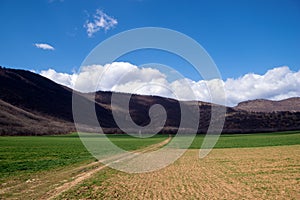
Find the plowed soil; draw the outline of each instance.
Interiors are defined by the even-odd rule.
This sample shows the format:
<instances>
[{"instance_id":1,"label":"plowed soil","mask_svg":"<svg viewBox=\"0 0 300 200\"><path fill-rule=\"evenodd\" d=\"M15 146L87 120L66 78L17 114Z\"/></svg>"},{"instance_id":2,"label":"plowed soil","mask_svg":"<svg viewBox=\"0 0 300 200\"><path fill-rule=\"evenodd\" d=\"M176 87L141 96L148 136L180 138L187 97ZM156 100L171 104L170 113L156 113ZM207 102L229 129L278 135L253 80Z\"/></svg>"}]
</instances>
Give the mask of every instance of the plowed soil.
<instances>
[{"instance_id":1,"label":"plowed soil","mask_svg":"<svg viewBox=\"0 0 300 200\"><path fill-rule=\"evenodd\" d=\"M112 169L106 169L96 174L90 179L68 191L60 195L57 199L166 199L300 199L300 145L295 145L291 146L266 147L258 148L216 149L203 159L198 158L198 150L189 150L177 161L173 164L161 170L149 173L135 174L129 174L116 171Z\"/></svg>"}]
</instances>

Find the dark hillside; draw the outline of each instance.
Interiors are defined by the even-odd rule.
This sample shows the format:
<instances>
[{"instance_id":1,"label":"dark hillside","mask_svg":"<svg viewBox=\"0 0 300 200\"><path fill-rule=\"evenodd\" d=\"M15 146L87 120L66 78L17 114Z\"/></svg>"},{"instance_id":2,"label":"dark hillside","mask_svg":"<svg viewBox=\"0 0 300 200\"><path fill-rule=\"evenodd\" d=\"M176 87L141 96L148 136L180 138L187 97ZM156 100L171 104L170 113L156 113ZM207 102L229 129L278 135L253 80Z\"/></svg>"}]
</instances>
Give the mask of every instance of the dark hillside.
<instances>
[{"instance_id":1,"label":"dark hillside","mask_svg":"<svg viewBox=\"0 0 300 200\"><path fill-rule=\"evenodd\" d=\"M0 135L35 135L65 133L76 130L73 124L72 101L73 93L71 89L60 85L44 77L29 71L21 70L0 68ZM223 132L230 133L240 133L270 131L289 130L293 130L300 129L300 109L299 98L293 98L276 102L267 100L259 100L243 102L234 108L226 107L227 112ZM83 94L78 92L74 93L78 103L77 107L84 108L89 107L95 109L99 122L106 133L123 133L116 124L113 117L112 112L111 98L112 94L116 95L121 101L130 95L129 110L130 116L137 125L146 126L151 122L149 115L149 111L150 107L156 104L162 105L166 109L167 119L161 132L175 134L180 124L181 117L180 102L172 99L155 96L135 95L97 91L99 92ZM211 120L211 110L212 104L204 102L190 101L188 102L181 102L190 112L195 112L195 106L199 107L200 115L200 121L193 119L188 119L184 127L187 131L195 124L199 124L198 132L202 134L206 132ZM94 132L98 122L93 121L93 114L83 109L79 123L85 127L85 130ZM118 109L118 111L125 121L130 118L126 115L126 108L118 104L119 105L113 105L113 109ZM152 123L158 128L161 122L159 117L162 113L155 113Z\"/></svg>"}]
</instances>

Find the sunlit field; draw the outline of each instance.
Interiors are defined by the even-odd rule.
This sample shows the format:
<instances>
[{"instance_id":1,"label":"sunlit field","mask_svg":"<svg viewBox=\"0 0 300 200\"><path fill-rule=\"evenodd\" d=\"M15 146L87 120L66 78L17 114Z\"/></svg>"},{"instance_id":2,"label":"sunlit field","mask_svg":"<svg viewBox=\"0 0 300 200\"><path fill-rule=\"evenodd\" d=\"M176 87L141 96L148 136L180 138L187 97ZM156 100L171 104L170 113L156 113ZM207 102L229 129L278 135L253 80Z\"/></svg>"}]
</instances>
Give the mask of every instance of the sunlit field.
<instances>
[{"instance_id":1,"label":"sunlit field","mask_svg":"<svg viewBox=\"0 0 300 200\"><path fill-rule=\"evenodd\" d=\"M297 199L300 190L299 186L300 176L300 131L233 135L222 135L211 153L203 159L198 158L198 150L201 146L204 136L198 134L187 153L173 164L161 170L150 173L140 174L128 174L104 167L94 159L82 144L78 134L56 136L0 137L0 164L1 184L0 197L7 198L18 198L23 197L36 199L43 198L80 198L84 199L95 198L101 198L105 199L112 197L119 199L132 199L155 198L175 199L204 198L274 198L279 197L293 199ZM149 138L137 138L126 135L108 135L109 139L119 147L131 151L142 149L165 141L170 136L164 135L159 135ZM89 172L93 173L79 181L73 182L79 177ZM50 195L61 186L65 186L54 196Z\"/></svg>"}]
</instances>

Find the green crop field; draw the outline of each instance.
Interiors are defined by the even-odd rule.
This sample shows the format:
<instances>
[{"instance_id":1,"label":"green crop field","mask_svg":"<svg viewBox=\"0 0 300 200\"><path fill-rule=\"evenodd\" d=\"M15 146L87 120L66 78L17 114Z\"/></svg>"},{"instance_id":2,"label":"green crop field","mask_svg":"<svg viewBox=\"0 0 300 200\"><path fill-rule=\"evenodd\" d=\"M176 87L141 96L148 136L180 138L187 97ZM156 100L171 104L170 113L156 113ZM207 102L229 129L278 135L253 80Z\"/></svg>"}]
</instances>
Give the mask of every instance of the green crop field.
<instances>
[{"instance_id":1,"label":"green crop field","mask_svg":"<svg viewBox=\"0 0 300 200\"><path fill-rule=\"evenodd\" d=\"M266 133L244 134L236 134L232 135L226 134L221 136L216 144L214 148L237 148L254 147L277 146L289 145L293 145L300 144L300 131L290 131L288 132L280 132ZM190 147L190 149L199 149L204 139L204 135L197 135L195 139Z\"/></svg>"},{"instance_id":2,"label":"green crop field","mask_svg":"<svg viewBox=\"0 0 300 200\"><path fill-rule=\"evenodd\" d=\"M89 160L93 161L93 158L80 141L78 134L74 134L59 136L40 136L8 137L0 137L0 173L2 178L26 172L30 173L42 170L46 170L51 168L60 167L75 163ZM294 131L292 132L285 132L269 133L253 134L231 135L222 135L219 139L215 147L216 148L229 148L275 146L300 144L300 131ZM154 137L142 139L133 137L126 135L112 135L108 136L111 141L121 148L127 150L134 150L148 146L162 141L168 137L164 135L158 135ZM190 148L193 149L199 149L204 139L204 135L197 135Z\"/></svg>"},{"instance_id":3,"label":"green crop field","mask_svg":"<svg viewBox=\"0 0 300 200\"><path fill-rule=\"evenodd\" d=\"M83 145L77 133L74 133L69 135L49 136L26 136L4 137L0 137L0 181L7 176L13 176L22 173L30 173L57 167L61 167L80 162L94 160L90 153L86 149ZM149 145L157 143L167 138L167 136L163 136L161 135L150 138L136 138L126 135L111 135L107 137L114 143L125 150L134 150L145 147Z\"/></svg>"}]
</instances>

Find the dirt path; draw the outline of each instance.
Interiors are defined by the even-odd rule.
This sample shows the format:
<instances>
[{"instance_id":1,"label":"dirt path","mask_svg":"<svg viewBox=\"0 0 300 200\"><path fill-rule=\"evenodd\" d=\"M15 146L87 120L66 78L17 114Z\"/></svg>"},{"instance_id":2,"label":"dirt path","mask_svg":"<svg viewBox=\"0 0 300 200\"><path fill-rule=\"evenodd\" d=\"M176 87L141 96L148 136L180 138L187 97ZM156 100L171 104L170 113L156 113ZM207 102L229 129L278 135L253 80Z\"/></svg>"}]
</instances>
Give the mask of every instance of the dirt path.
<instances>
[{"instance_id":1,"label":"dirt path","mask_svg":"<svg viewBox=\"0 0 300 200\"><path fill-rule=\"evenodd\" d=\"M80 170L85 171L73 177L71 181L67 182L62 185L55 188L49 191L39 199L53 199L59 196L59 195L75 186L81 182L89 178L96 173L107 167L107 166L102 164L103 160L101 160L96 162L88 164ZM159 143L155 144L149 146L139 150L133 151L135 153L143 153L156 150L157 149L169 143L172 137L168 137L167 139ZM132 154L130 155L120 155L116 157L113 158L114 162L118 162L129 157L129 156L133 156Z\"/></svg>"}]
</instances>

